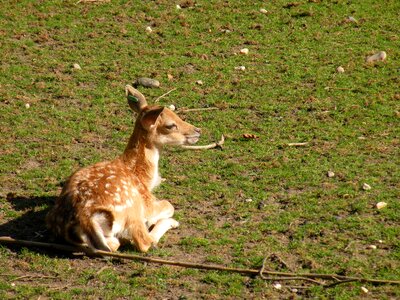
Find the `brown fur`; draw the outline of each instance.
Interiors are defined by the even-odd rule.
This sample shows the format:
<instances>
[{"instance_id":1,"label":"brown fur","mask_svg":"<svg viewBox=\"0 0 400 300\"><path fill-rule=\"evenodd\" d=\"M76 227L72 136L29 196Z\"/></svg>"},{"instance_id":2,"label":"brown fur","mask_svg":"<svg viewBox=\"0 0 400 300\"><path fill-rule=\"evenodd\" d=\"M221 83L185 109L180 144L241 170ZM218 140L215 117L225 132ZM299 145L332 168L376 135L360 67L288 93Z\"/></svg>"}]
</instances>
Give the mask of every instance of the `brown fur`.
<instances>
[{"instance_id":1,"label":"brown fur","mask_svg":"<svg viewBox=\"0 0 400 300\"><path fill-rule=\"evenodd\" d=\"M174 145L191 144L197 142L200 135L199 129L181 120L178 116L168 109L157 106L148 106L144 96L130 86L126 86L127 97L134 96L138 102L128 101L132 109L138 113L133 133L123 154L112 161L102 162L79 170L69 177L55 205L48 214L46 219L48 227L56 234L71 243L107 251L116 251L121 243L128 241L133 242L140 251L145 252L160 239L166 231L179 225L172 217L174 212L173 206L167 201L158 201L151 192L160 182L158 171L158 164L159 154L163 145Z\"/></svg>"}]
</instances>

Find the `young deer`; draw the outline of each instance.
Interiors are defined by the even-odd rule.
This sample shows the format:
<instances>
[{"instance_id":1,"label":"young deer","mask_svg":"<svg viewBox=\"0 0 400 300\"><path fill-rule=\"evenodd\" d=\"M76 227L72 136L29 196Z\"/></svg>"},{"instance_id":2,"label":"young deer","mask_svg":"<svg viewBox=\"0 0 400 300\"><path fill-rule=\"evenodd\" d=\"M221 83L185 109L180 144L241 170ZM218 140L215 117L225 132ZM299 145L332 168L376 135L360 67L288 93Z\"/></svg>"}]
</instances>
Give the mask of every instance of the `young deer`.
<instances>
[{"instance_id":1,"label":"young deer","mask_svg":"<svg viewBox=\"0 0 400 300\"><path fill-rule=\"evenodd\" d=\"M153 245L157 244L160 239L169 229L178 227L179 223L173 219L174 208L168 201L156 199L151 192L161 181L158 169L159 152L164 145L176 145L193 144L197 142L200 136L200 129L185 122L169 109L158 106L148 106L144 96L137 90L127 84L126 90L129 106L138 114L133 133L130 138L127 147L121 156L112 161L102 162L79 170L70 176L54 206L47 216L47 225L54 233L72 244L85 246L106 251L116 251L122 242L133 242L140 251L145 252Z\"/></svg>"}]
</instances>

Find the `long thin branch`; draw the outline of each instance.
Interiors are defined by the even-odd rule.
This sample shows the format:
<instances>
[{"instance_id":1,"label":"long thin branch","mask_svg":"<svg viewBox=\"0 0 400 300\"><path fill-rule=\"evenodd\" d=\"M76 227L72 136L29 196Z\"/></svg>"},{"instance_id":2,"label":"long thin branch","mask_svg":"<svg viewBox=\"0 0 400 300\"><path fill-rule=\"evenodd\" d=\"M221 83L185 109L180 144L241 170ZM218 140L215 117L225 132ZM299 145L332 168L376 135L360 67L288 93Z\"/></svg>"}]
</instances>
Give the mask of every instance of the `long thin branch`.
<instances>
[{"instance_id":1,"label":"long thin branch","mask_svg":"<svg viewBox=\"0 0 400 300\"><path fill-rule=\"evenodd\" d=\"M75 253L83 253L89 256L110 257L120 258L129 260L144 261L150 263L179 266L180 267L209 270L223 271L243 274L244 275L255 276L260 275L260 270L250 269L234 268L216 265L211 265L178 261L165 260L157 258L145 257L138 255L126 254L90 249L86 247L77 247L66 245L39 242L13 239L9 237L0 237L0 244L7 244L30 247L37 247L70 252ZM266 275L282 277L298 280L299 277L310 279L341 280L334 283L338 284L353 281L377 284L391 284L400 285L400 280L392 280L370 279L358 277L350 277L333 274L318 274L308 273L304 274L298 273L291 273L271 271L266 271L264 265L262 275ZM266 277L269 280L276 280L276 277L270 279Z\"/></svg>"},{"instance_id":2,"label":"long thin branch","mask_svg":"<svg viewBox=\"0 0 400 300\"><path fill-rule=\"evenodd\" d=\"M191 112L204 111L217 110L220 108L216 107L208 107L206 108L200 108L184 109L180 109L176 112L181 113Z\"/></svg>"},{"instance_id":3,"label":"long thin branch","mask_svg":"<svg viewBox=\"0 0 400 300\"><path fill-rule=\"evenodd\" d=\"M222 135L220 141L212 143L208 145L194 146L188 145L186 145L180 146L185 149L198 150L210 149L218 147L221 148L224 143L225 139L224 135Z\"/></svg>"},{"instance_id":4,"label":"long thin branch","mask_svg":"<svg viewBox=\"0 0 400 300\"><path fill-rule=\"evenodd\" d=\"M162 98L166 96L177 89L178 88L174 88L165 93L160 96L153 101L156 103Z\"/></svg>"}]
</instances>

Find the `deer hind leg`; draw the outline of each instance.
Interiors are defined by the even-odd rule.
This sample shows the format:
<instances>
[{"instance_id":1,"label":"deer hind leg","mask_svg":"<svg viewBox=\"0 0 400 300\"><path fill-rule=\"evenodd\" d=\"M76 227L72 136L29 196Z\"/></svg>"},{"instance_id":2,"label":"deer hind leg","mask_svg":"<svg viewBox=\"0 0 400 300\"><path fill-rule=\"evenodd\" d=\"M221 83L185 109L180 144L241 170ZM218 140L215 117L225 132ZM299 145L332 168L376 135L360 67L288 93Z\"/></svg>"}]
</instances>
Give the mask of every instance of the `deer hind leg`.
<instances>
[{"instance_id":1,"label":"deer hind leg","mask_svg":"<svg viewBox=\"0 0 400 300\"><path fill-rule=\"evenodd\" d=\"M118 239L113 235L112 229L114 221L114 217L111 211L105 210L99 210L93 214L90 220L90 226L86 231L88 243L91 247L101 250L110 252L115 251L119 248L120 244Z\"/></svg>"}]
</instances>

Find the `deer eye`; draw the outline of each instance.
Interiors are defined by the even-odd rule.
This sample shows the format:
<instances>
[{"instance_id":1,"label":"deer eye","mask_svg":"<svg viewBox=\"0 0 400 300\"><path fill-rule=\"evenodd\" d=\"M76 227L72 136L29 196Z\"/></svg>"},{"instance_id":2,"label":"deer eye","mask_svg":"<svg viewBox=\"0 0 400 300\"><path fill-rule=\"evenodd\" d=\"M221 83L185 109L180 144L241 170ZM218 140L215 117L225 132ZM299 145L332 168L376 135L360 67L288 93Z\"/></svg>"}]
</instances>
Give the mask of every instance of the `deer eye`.
<instances>
[{"instance_id":1,"label":"deer eye","mask_svg":"<svg viewBox=\"0 0 400 300\"><path fill-rule=\"evenodd\" d=\"M169 124L164 127L168 129L171 130L177 128L177 125L174 123L170 124Z\"/></svg>"}]
</instances>

